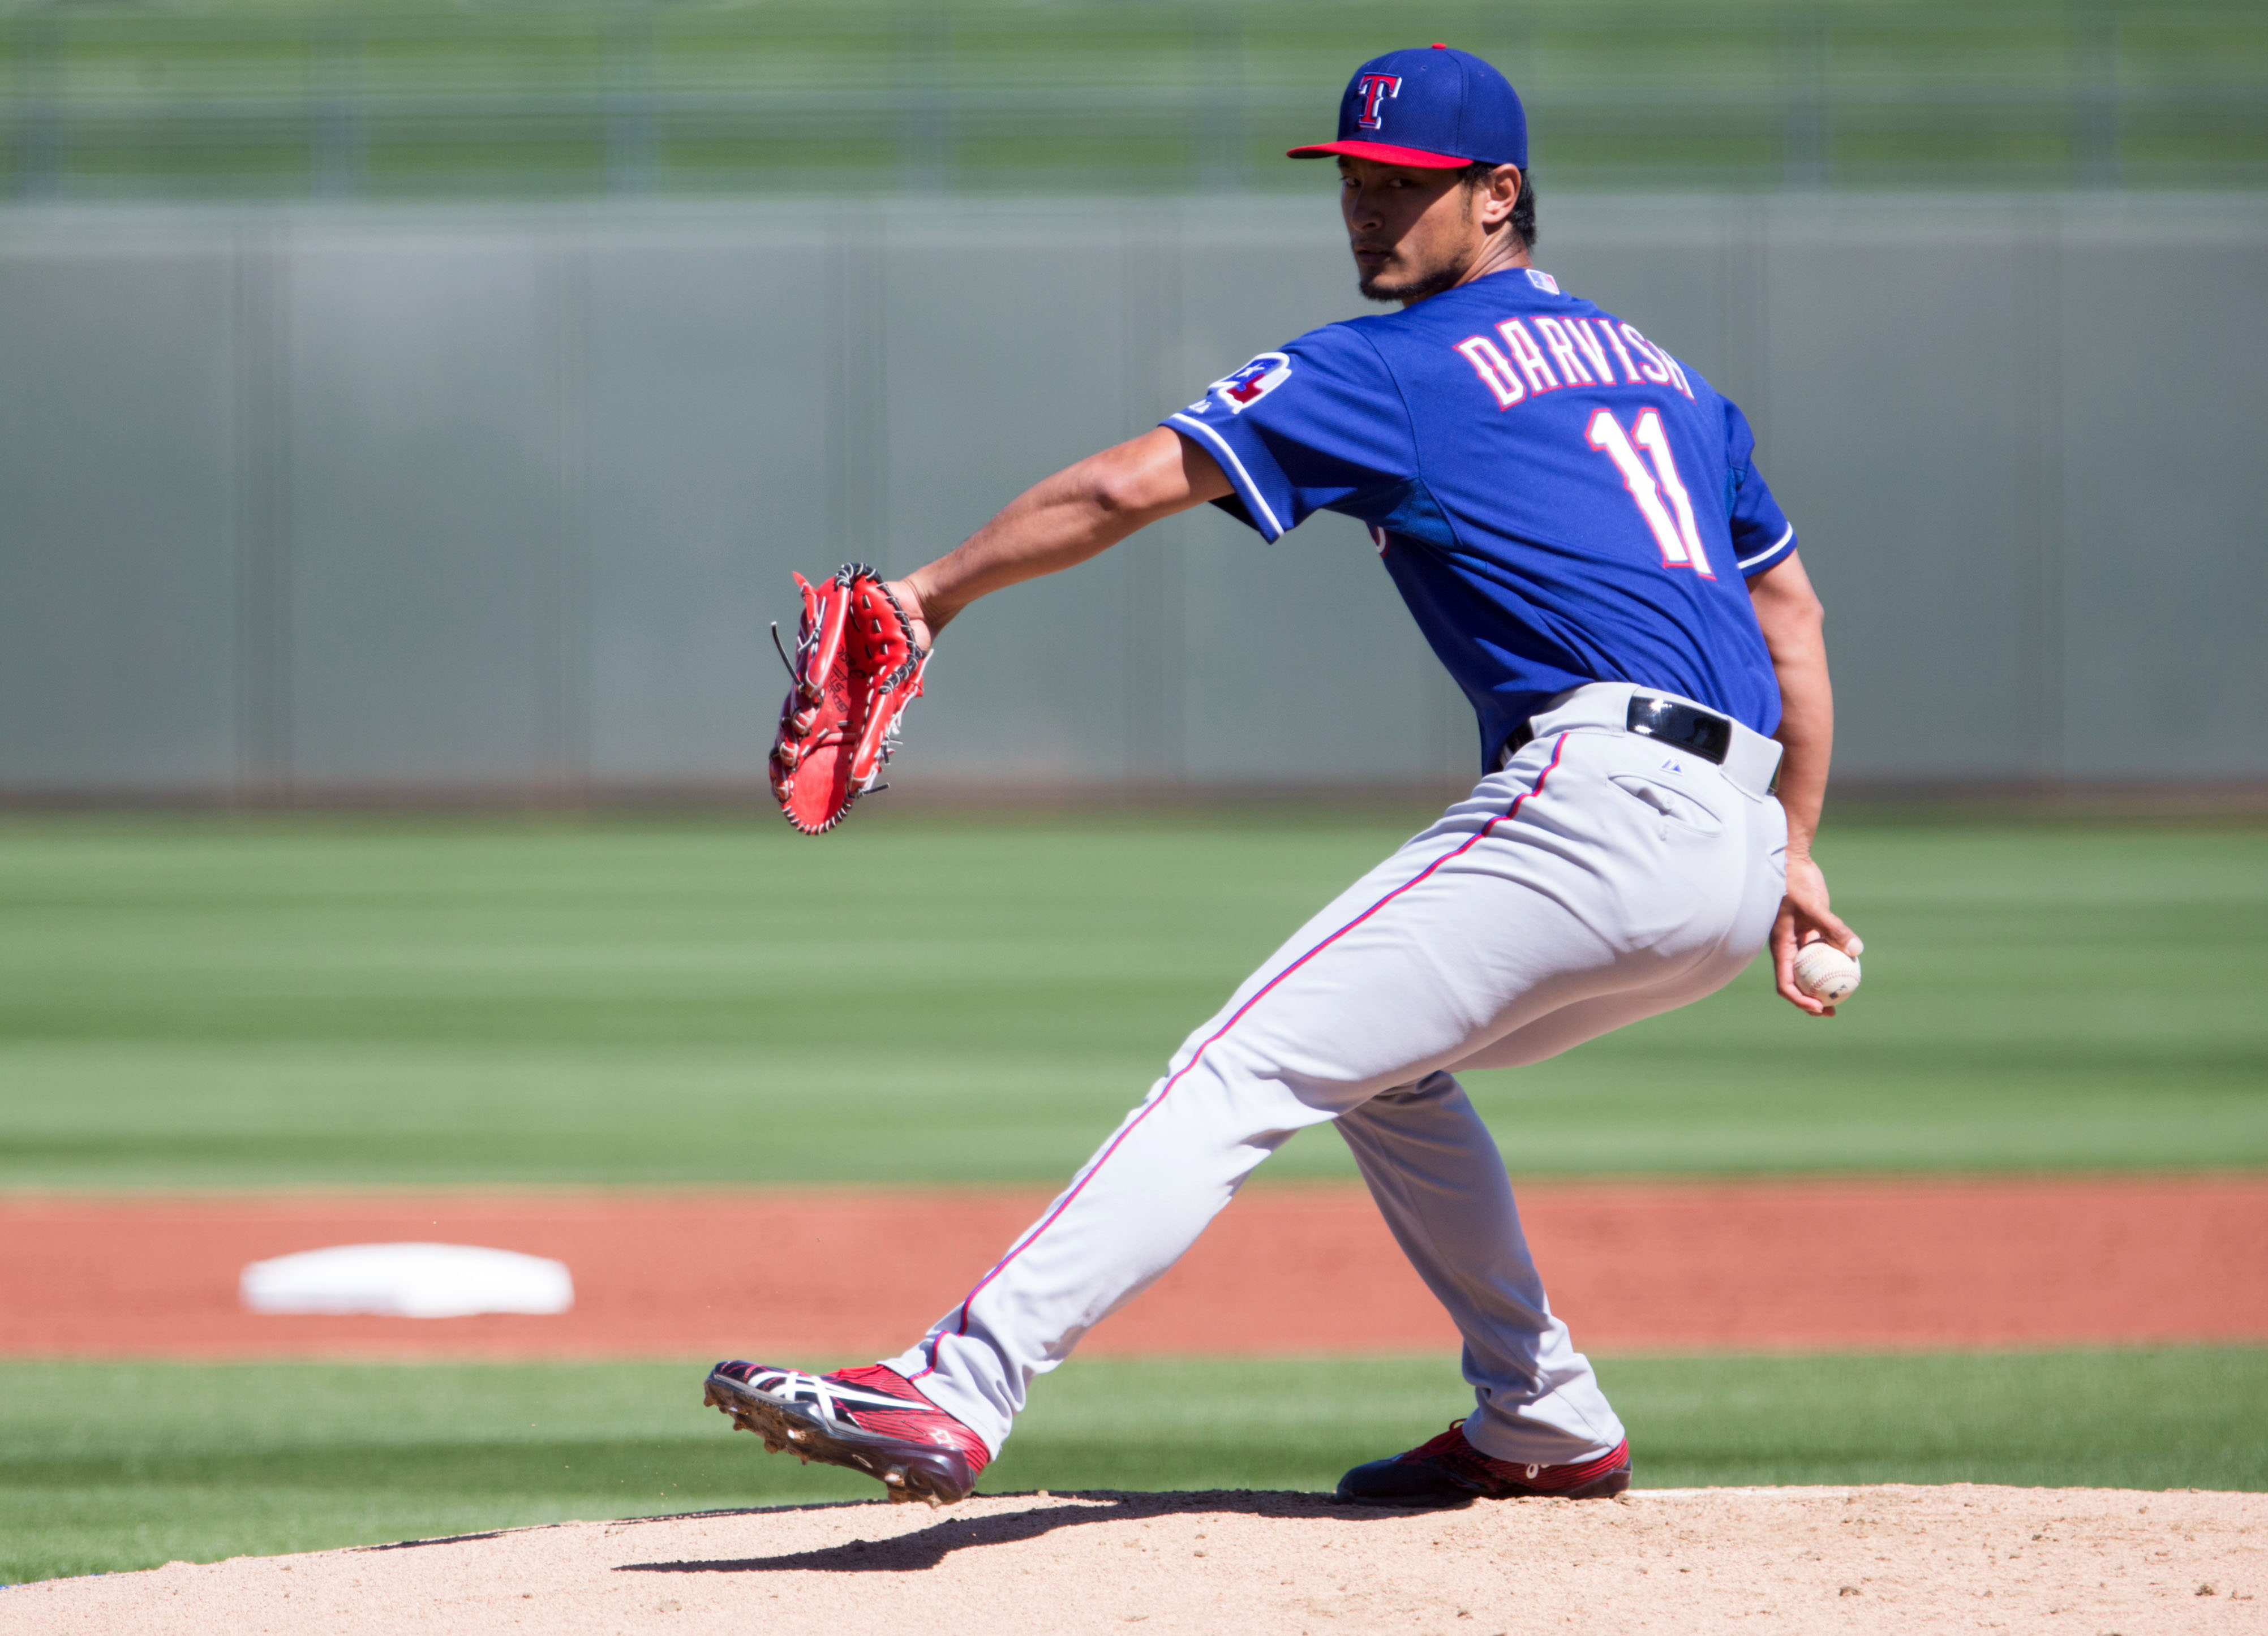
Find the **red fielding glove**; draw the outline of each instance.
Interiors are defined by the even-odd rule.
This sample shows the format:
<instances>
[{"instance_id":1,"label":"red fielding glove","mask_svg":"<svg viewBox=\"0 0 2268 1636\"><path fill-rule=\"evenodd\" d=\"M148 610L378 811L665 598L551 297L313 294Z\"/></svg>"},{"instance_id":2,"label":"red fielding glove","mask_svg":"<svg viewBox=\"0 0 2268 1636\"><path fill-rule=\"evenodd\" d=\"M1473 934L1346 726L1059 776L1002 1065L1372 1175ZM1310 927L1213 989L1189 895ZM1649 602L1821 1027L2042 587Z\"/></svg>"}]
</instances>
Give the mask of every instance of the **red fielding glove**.
<instances>
[{"instance_id":1,"label":"red fielding glove","mask_svg":"<svg viewBox=\"0 0 2268 1636\"><path fill-rule=\"evenodd\" d=\"M911 621L876 573L854 563L817 587L795 576L805 602L796 656L788 664L795 683L784 704L770 768L772 789L786 818L805 834L820 834L839 823L858 796L880 788L880 772L896 747L902 713L920 693L928 653L917 644Z\"/></svg>"}]
</instances>

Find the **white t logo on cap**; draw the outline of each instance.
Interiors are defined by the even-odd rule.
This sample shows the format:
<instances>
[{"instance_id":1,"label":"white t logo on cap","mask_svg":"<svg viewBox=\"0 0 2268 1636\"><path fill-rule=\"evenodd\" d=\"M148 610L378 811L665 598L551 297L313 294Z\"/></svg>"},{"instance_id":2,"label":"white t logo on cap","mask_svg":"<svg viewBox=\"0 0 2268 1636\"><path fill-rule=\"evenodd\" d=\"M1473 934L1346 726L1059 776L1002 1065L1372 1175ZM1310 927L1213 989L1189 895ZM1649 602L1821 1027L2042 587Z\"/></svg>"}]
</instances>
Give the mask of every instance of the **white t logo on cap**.
<instances>
[{"instance_id":1,"label":"white t logo on cap","mask_svg":"<svg viewBox=\"0 0 2268 1636\"><path fill-rule=\"evenodd\" d=\"M1363 100L1362 112L1358 120L1359 128L1367 129L1382 128L1381 104L1384 99L1398 97L1402 77L1381 74L1367 74L1361 77L1359 87Z\"/></svg>"}]
</instances>

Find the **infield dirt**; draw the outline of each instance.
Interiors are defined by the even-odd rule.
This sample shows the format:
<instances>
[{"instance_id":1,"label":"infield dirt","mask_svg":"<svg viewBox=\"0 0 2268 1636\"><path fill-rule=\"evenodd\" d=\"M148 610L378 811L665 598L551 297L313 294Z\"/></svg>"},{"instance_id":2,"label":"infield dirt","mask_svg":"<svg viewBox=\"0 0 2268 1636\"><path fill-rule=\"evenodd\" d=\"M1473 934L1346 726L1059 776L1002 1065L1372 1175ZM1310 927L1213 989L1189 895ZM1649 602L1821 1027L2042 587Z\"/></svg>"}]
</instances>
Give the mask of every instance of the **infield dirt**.
<instances>
[{"instance_id":1,"label":"infield dirt","mask_svg":"<svg viewBox=\"0 0 2268 1636\"><path fill-rule=\"evenodd\" d=\"M507 1355L562 1358L743 1355L749 1347L785 1358L887 1355L917 1338L1047 1203L1043 1191L783 1189L738 1194L617 1193L0 1200L0 1354L217 1357ZM1522 1210L1554 1301L1585 1346L1604 1350L1755 1350L2250 1341L2268 1338L2268 1181L2254 1176L1543 1184L1522 1189ZM1090 1337L1086 1354L1258 1355L1454 1348L1457 1338L1359 1187L1318 1185L1248 1190L1168 1275ZM435 1238L559 1257L576 1278L577 1306L566 1315L429 1320L252 1315L238 1301L238 1271L251 1260L329 1244Z\"/></svg>"},{"instance_id":2,"label":"infield dirt","mask_svg":"<svg viewBox=\"0 0 2268 1636\"><path fill-rule=\"evenodd\" d=\"M1522 1500L1434 1514L1355 1511L1312 1494L1270 1493L1014 1495L976 1500L946 1511L873 1503L719 1513L681 1518L579 1523L387 1547L225 1562L29 1585L0 1593L0 1626L31 1635L122 1632L232 1636L239 1632L702 1632L853 1636L867 1632L966 1633L1409 1632L1485 1635L1567 1631L1928 1632L2015 1629L2136 1635L2261 1630L2268 1582L2268 1494L1886 1486L1636 1492L1616 1501Z\"/></svg>"}]
</instances>

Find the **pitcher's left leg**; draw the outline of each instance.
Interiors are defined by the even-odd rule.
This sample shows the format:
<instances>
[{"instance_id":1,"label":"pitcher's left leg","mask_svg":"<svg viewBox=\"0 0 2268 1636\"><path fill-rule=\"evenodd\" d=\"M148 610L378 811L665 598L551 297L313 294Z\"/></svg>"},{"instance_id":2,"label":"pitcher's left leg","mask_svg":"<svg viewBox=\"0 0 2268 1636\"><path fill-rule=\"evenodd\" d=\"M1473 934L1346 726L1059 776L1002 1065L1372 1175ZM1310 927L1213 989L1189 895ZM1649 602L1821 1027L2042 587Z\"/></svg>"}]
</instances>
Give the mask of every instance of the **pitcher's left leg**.
<instances>
[{"instance_id":1,"label":"pitcher's left leg","mask_svg":"<svg viewBox=\"0 0 2268 1636\"><path fill-rule=\"evenodd\" d=\"M1036 1222L912 1350L887 1363L997 1452L1023 1407L1030 1382L1064 1361L1086 1332L1161 1274L1186 1251L1259 1163L1298 1130L1338 1117L1380 1092L1411 1083L1538 1015L1592 992L1613 961L1585 917L1612 915L1616 894L1553 830L1514 838L1551 774L1543 756L1493 777L1297 932L1176 1053L1166 1074Z\"/></svg>"}]
</instances>

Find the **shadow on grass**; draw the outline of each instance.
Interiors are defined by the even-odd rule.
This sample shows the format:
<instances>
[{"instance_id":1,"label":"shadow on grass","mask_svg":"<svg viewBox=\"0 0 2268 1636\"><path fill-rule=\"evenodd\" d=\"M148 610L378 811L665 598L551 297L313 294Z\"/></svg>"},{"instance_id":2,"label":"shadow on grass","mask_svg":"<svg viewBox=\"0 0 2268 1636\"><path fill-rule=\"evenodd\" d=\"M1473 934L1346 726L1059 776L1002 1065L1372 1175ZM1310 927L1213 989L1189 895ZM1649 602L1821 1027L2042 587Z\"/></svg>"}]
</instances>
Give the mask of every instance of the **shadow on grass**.
<instances>
[{"instance_id":1,"label":"shadow on grass","mask_svg":"<svg viewBox=\"0 0 2268 1636\"><path fill-rule=\"evenodd\" d=\"M1408 1515L1407 1508L1348 1507L1319 1493L1241 1491L1162 1493L1090 1491L1053 1497L1082 1503L1040 1508L1012 1514L951 1517L925 1529L888 1538L849 1541L841 1544L767 1557L622 1564L615 1571L688 1574L793 1572L913 1572L934 1569L955 1551L1025 1542L1064 1528L1163 1516L1237 1515L1278 1519L1320 1519L1357 1523ZM773 1513L820 1508L768 1508Z\"/></svg>"}]
</instances>

